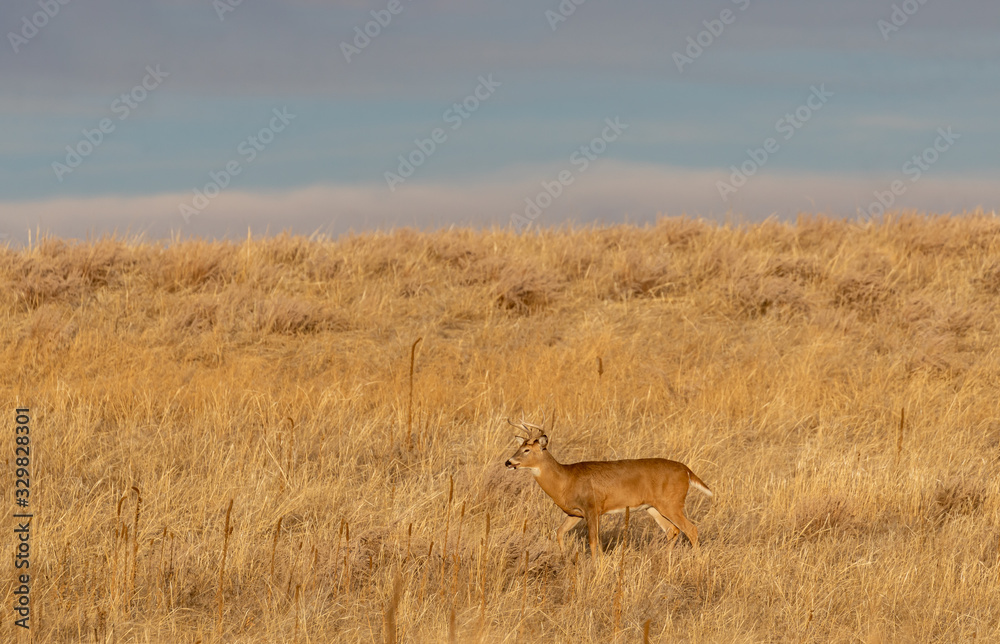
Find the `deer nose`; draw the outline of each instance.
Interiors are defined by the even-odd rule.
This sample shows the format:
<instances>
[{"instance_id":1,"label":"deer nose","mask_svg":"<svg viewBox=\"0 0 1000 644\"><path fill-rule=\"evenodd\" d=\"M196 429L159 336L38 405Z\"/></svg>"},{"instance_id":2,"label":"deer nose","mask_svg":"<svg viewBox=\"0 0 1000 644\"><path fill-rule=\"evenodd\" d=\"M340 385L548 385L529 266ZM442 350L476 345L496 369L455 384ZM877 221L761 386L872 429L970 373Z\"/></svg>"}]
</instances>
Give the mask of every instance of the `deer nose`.
<instances>
[{"instance_id":1,"label":"deer nose","mask_svg":"<svg viewBox=\"0 0 1000 644\"><path fill-rule=\"evenodd\" d=\"M505 465L507 468L511 468L512 466L511 461L509 460L507 460L505 464Z\"/></svg>"}]
</instances>

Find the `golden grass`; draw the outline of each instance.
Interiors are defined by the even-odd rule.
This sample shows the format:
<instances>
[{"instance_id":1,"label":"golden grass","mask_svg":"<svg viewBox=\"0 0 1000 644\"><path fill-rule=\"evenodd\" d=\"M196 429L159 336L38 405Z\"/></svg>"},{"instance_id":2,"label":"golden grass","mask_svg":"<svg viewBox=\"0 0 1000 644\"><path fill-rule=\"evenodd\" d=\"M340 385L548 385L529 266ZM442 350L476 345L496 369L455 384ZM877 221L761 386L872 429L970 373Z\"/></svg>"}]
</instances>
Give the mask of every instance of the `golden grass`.
<instances>
[{"instance_id":1,"label":"golden grass","mask_svg":"<svg viewBox=\"0 0 1000 644\"><path fill-rule=\"evenodd\" d=\"M688 219L663 219L653 226L554 230L521 237L506 231L369 234L328 241L286 236L240 243L183 242L166 245L107 238L79 245L49 238L26 250L1 250L3 391L8 407L31 407L33 435L32 641L167 642L411 642L438 641L940 642L1000 640L999 462L1000 456L1000 221L980 213L957 217L898 214L872 224L815 217L730 228ZM568 535L572 553L563 559L553 538L561 513L530 478L502 466L514 446L503 419L524 413L528 421L553 418L552 449L560 460L661 456L683 461L714 489L714 500L692 492L686 509L702 535L702 557L681 540L675 550L647 516L605 519L601 560L589 559L582 525ZM0 641L28 641L11 616L13 572L0 576ZM13 489L12 438L1 487Z\"/></svg>"}]
</instances>

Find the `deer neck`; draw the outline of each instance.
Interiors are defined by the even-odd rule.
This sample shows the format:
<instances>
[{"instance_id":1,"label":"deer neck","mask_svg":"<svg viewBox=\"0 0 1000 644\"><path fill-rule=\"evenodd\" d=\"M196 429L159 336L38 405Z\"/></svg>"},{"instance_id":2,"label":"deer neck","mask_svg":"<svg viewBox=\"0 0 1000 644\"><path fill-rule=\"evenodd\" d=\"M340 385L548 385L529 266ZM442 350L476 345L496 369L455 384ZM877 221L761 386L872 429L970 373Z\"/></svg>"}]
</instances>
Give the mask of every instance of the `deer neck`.
<instances>
[{"instance_id":1,"label":"deer neck","mask_svg":"<svg viewBox=\"0 0 1000 644\"><path fill-rule=\"evenodd\" d=\"M545 450L543 460L539 467L533 469L532 473L540 486L547 494L555 500L561 498L563 489L568 477L565 467L557 461Z\"/></svg>"}]
</instances>

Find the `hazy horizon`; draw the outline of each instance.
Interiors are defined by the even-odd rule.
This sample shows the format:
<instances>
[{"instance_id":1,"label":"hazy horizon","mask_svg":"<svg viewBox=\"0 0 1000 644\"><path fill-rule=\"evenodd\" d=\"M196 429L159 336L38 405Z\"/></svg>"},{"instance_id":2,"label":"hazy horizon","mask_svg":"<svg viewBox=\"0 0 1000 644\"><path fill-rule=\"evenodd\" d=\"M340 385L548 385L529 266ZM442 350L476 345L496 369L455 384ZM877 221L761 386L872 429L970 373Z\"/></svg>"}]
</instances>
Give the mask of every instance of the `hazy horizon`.
<instances>
[{"instance_id":1,"label":"hazy horizon","mask_svg":"<svg viewBox=\"0 0 1000 644\"><path fill-rule=\"evenodd\" d=\"M73 238L120 231L156 238L177 236L244 237L247 230L338 233L408 226L424 229L453 225L511 226L654 221L659 215L685 215L719 221L793 217L802 211L851 218L877 215L884 207L938 212L993 211L1000 202L997 108L1000 103L1000 46L994 36L1000 7L988 2L888 2L806 6L787 1L722 0L693 7L684 3L609 5L592 0L492 3L288 0L263 6L232 0L127 3L121 0L15 0L0 8L6 42L0 55L0 121L6 134L0 144L0 235L22 242L30 229Z\"/></svg>"}]
</instances>

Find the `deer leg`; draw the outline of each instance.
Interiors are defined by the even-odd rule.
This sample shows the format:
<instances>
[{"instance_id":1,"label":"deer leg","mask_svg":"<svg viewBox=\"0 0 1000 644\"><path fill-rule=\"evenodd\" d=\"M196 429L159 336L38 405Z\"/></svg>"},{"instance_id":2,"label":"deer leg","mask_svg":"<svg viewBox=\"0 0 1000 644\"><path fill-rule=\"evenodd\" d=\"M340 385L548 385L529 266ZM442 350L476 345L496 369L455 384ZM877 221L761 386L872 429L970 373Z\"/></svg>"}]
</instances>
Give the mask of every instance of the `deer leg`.
<instances>
[{"instance_id":1,"label":"deer leg","mask_svg":"<svg viewBox=\"0 0 1000 644\"><path fill-rule=\"evenodd\" d=\"M656 508L658 512L669 520L689 538L696 553L700 551L698 536L698 532L696 526L688 520L684 514L682 505L665 504Z\"/></svg>"},{"instance_id":2,"label":"deer leg","mask_svg":"<svg viewBox=\"0 0 1000 644\"><path fill-rule=\"evenodd\" d=\"M599 530L599 523L600 513L593 511L588 511L585 517L587 523L588 535L588 540L592 556L596 560L600 551Z\"/></svg>"},{"instance_id":3,"label":"deer leg","mask_svg":"<svg viewBox=\"0 0 1000 644\"><path fill-rule=\"evenodd\" d=\"M557 541L561 552L565 550L565 547L563 538L566 532L573 528L583 517L572 516L568 516L557 530L556 533Z\"/></svg>"},{"instance_id":4,"label":"deer leg","mask_svg":"<svg viewBox=\"0 0 1000 644\"><path fill-rule=\"evenodd\" d=\"M679 538L680 532L676 526L675 526L653 507L648 507L647 512L656 522L663 531L667 534L667 538L670 542L670 549L672 550Z\"/></svg>"}]
</instances>

